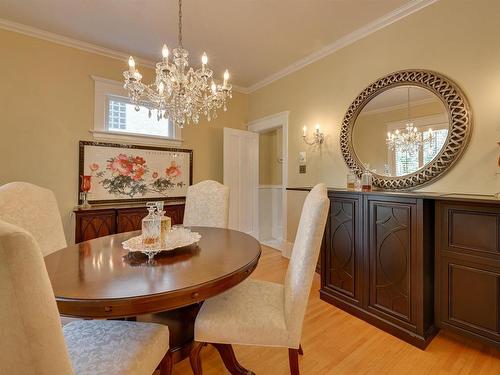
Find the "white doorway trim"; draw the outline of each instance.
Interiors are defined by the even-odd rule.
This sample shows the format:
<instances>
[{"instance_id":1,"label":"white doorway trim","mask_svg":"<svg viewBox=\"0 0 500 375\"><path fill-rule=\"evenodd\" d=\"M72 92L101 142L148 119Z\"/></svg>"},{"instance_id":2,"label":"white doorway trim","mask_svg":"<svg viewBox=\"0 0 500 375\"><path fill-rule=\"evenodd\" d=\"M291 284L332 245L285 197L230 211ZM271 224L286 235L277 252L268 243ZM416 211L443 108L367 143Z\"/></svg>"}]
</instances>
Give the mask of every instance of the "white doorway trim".
<instances>
[{"instance_id":1,"label":"white doorway trim","mask_svg":"<svg viewBox=\"0 0 500 375\"><path fill-rule=\"evenodd\" d=\"M280 128L282 129L282 156L283 160L282 169L282 234L283 246L281 247L282 255L288 258L290 257L291 249L287 241L287 201L286 188L288 185L288 120L290 111L285 111L251 121L247 125L247 129L252 132L261 133ZM258 213L258 204L259 200L257 198L257 205L256 209Z\"/></svg>"}]
</instances>

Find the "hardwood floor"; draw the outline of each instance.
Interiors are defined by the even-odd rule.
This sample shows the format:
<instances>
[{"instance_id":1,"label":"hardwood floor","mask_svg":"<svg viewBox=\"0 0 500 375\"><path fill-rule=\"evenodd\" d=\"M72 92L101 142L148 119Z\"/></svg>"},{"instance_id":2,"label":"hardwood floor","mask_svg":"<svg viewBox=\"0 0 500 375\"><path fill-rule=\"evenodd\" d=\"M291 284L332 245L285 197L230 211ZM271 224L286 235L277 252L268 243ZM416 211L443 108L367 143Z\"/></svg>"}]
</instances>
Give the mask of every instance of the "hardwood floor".
<instances>
[{"instance_id":1,"label":"hardwood floor","mask_svg":"<svg viewBox=\"0 0 500 375\"><path fill-rule=\"evenodd\" d=\"M408 375L414 374L487 375L500 374L500 350L496 349L443 332L439 333L426 350L422 351L320 300L318 291L320 284L319 275L316 275L311 293L304 324L302 346L305 355L299 357L301 375L317 375L400 374ZM289 374L288 365L288 350L283 348L271 348L234 346L239 362L259 375L280 375ZM275 250L264 247L262 257L258 266L252 277L275 282L282 282L285 274L288 262ZM202 349L202 360L204 375L227 374L222 361L213 347L209 346ZM190 361L186 360L174 366L173 374L191 374Z\"/></svg>"}]
</instances>

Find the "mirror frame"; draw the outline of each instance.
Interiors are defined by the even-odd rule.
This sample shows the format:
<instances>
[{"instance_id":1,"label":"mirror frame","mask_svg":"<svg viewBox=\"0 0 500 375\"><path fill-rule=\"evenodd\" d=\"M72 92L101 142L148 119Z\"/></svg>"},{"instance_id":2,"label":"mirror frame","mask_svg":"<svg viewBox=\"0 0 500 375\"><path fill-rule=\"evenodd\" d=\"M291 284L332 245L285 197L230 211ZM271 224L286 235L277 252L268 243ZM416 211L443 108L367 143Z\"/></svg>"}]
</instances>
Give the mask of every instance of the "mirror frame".
<instances>
[{"instance_id":1,"label":"mirror frame","mask_svg":"<svg viewBox=\"0 0 500 375\"><path fill-rule=\"evenodd\" d=\"M364 169L363 165L354 151L352 137L355 122L360 112L372 98L391 88L406 85L414 85L427 89L436 95L443 103L447 111L449 124L449 130L447 138L441 150L433 160L417 171L407 175L390 177L373 173L373 185L379 188L391 190L412 189L432 182L443 175L457 162L469 143L472 129L472 115L469 104L463 92L453 81L441 74L427 70L402 70L387 75L378 79L363 90L355 99L347 110L342 123L340 135L340 145L342 154L347 165L360 177Z\"/></svg>"}]
</instances>

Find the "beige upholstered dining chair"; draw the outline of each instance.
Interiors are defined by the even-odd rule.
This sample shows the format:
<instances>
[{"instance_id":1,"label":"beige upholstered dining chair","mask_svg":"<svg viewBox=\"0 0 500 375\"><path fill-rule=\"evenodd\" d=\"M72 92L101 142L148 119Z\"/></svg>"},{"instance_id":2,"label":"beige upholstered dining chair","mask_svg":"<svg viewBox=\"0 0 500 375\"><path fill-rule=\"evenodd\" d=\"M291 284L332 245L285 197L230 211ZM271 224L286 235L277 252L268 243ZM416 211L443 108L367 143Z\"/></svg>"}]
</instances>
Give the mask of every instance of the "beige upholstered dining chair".
<instances>
[{"instance_id":1,"label":"beige upholstered dining chair","mask_svg":"<svg viewBox=\"0 0 500 375\"><path fill-rule=\"evenodd\" d=\"M170 374L172 362L168 352L169 332L167 326L124 321L82 320L71 323L61 329L56 303L41 252L33 236L23 229L0 220L0 298L2 305L0 312L0 323L2 335L2 350L0 350L0 374L77 375L151 375L160 363L162 375Z\"/></svg>"},{"instance_id":2,"label":"beige upholstered dining chair","mask_svg":"<svg viewBox=\"0 0 500 375\"><path fill-rule=\"evenodd\" d=\"M205 301L195 321L194 337L198 343L214 343L219 351L228 353L233 356L231 344L284 347L288 348L291 374L299 374L298 356L301 352L300 342L302 327L328 213L329 202L325 185L320 183L308 194L303 207L298 230L284 284L249 279L225 293ZM199 352L203 346L198 344L191 354L191 361L195 369L200 368Z\"/></svg>"},{"instance_id":3,"label":"beige upholstered dining chair","mask_svg":"<svg viewBox=\"0 0 500 375\"><path fill-rule=\"evenodd\" d=\"M25 229L33 235L44 256L48 255L55 251L67 246L60 214L55 197L52 191L26 182L13 182L0 186L0 219Z\"/></svg>"},{"instance_id":4,"label":"beige upholstered dining chair","mask_svg":"<svg viewBox=\"0 0 500 375\"><path fill-rule=\"evenodd\" d=\"M229 204L229 187L223 185L215 181L207 180L189 187L187 192L184 219L184 226L203 226L210 227L227 228L228 224Z\"/></svg>"}]
</instances>

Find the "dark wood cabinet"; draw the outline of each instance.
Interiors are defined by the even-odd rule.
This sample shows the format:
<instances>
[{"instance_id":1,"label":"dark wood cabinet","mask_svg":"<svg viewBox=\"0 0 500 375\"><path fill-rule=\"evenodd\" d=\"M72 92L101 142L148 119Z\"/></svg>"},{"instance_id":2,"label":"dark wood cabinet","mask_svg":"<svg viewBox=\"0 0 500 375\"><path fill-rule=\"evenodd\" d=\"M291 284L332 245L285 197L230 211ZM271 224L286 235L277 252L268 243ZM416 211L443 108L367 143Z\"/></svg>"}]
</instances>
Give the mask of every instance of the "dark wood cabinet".
<instances>
[{"instance_id":1,"label":"dark wood cabinet","mask_svg":"<svg viewBox=\"0 0 500 375\"><path fill-rule=\"evenodd\" d=\"M116 233L116 215L115 210L100 210L99 212L91 211L81 211L75 212L76 220L75 241L76 243Z\"/></svg>"},{"instance_id":2,"label":"dark wood cabinet","mask_svg":"<svg viewBox=\"0 0 500 375\"><path fill-rule=\"evenodd\" d=\"M500 201L496 204L481 204L443 201L436 205L436 224L439 235L436 239L436 324L440 327L452 330L461 334L500 346Z\"/></svg>"},{"instance_id":3,"label":"dark wood cabinet","mask_svg":"<svg viewBox=\"0 0 500 375\"><path fill-rule=\"evenodd\" d=\"M329 193L330 201L330 210L325 233L324 247L321 264L324 264L322 275L322 290L339 299L357 306L361 306L362 300L362 278L363 256L361 244L361 230L362 226L361 197L356 195L349 195L337 196Z\"/></svg>"},{"instance_id":4,"label":"dark wood cabinet","mask_svg":"<svg viewBox=\"0 0 500 375\"><path fill-rule=\"evenodd\" d=\"M137 230L141 229L142 218L148 214L144 204L127 205L111 207L108 205L96 205L86 209L75 209L76 224L75 231L75 241L76 243L112 234ZM184 215L184 201L176 201L174 202L165 202L164 208L167 216L171 217L173 224L182 224Z\"/></svg>"},{"instance_id":5,"label":"dark wood cabinet","mask_svg":"<svg viewBox=\"0 0 500 375\"><path fill-rule=\"evenodd\" d=\"M425 224L424 220L433 224L433 202L428 200L349 192L334 191L329 193L331 205L325 236L325 244L322 256L322 275L321 298L421 348L425 347L430 341L435 331L433 324L433 285L428 279L433 273L433 225Z\"/></svg>"},{"instance_id":6,"label":"dark wood cabinet","mask_svg":"<svg viewBox=\"0 0 500 375\"><path fill-rule=\"evenodd\" d=\"M368 236L367 247L370 278L368 282L369 294L367 307L369 311L383 318L404 326L408 329L414 330L416 315L415 309L416 291L412 286L417 284L416 256L418 251L416 241L417 234L416 219L416 205L407 201L390 202L382 201L368 197L367 202L367 232Z\"/></svg>"},{"instance_id":7,"label":"dark wood cabinet","mask_svg":"<svg viewBox=\"0 0 500 375\"><path fill-rule=\"evenodd\" d=\"M328 192L330 208L322 245L320 261L321 279L320 298L420 348L425 348L439 329L444 329L500 347L500 201L492 196L452 193L407 192L385 191L359 192L330 188ZM288 190L308 191L310 188L292 188Z\"/></svg>"}]
</instances>

